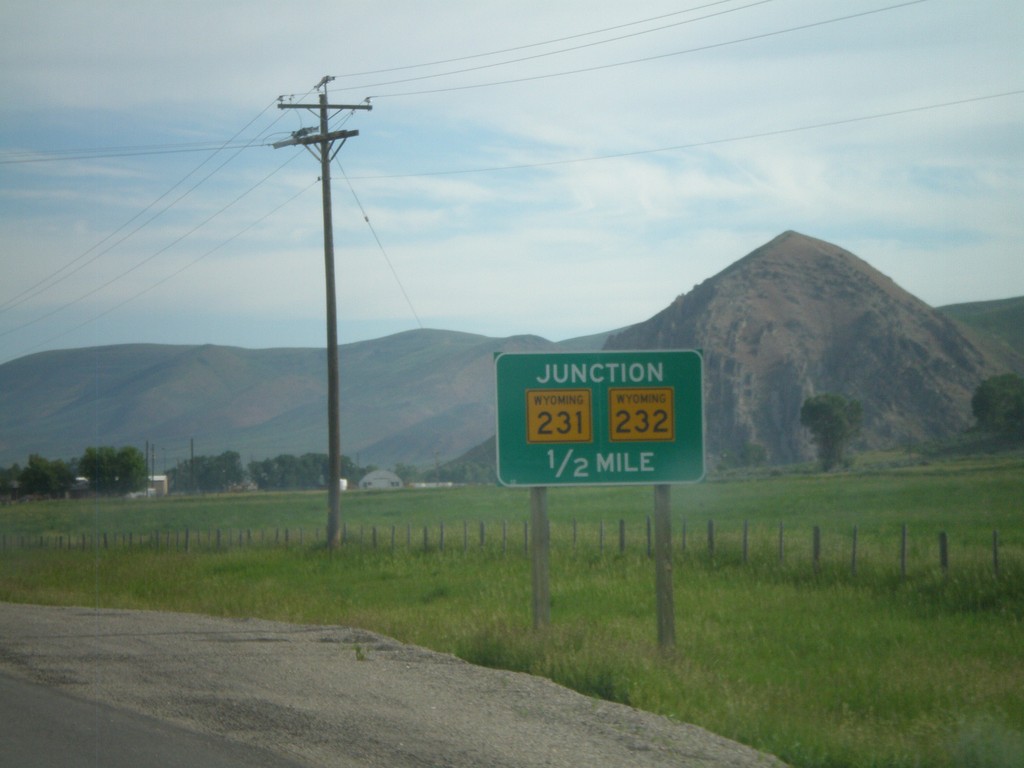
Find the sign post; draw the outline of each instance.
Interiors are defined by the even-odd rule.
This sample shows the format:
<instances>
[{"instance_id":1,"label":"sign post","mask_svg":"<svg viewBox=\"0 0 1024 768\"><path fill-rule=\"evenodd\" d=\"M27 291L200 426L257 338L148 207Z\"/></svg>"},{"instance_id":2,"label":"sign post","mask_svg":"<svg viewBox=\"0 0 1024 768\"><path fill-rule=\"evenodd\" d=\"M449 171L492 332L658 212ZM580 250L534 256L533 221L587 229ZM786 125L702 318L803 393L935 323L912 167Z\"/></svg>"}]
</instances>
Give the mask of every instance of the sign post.
<instances>
[{"instance_id":1,"label":"sign post","mask_svg":"<svg viewBox=\"0 0 1024 768\"><path fill-rule=\"evenodd\" d=\"M547 487L536 486L530 488L531 523L532 591L533 598L532 611L534 628L539 629L550 624L549 554L550 541L547 508Z\"/></svg>"},{"instance_id":2,"label":"sign post","mask_svg":"<svg viewBox=\"0 0 1024 768\"><path fill-rule=\"evenodd\" d=\"M670 498L671 486L666 484L655 485L654 519L655 523L655 582L658 640L660 647L665 648L673 647L675 643L674 613L674 602L672 578L672 560Z\"/></svg>"},{"instance_id":3,"label":"sign post","mask_svg":"<svg viewBox=\"0 0 1024 768\"><path fill-rule=\"evenodd\" d=\"M674 607L672 591L670 484L698 482L704 478L704 443L702 355L698 350L568 353L499 353L495 358L497 390L497 474L500 484L512 487L530 487L533 555L534 626L545 626L549 622L547 487L557 485L612 485L645 484L655 486L655 555L659 645L674 646Z\"/></svg>"}]
</instances>

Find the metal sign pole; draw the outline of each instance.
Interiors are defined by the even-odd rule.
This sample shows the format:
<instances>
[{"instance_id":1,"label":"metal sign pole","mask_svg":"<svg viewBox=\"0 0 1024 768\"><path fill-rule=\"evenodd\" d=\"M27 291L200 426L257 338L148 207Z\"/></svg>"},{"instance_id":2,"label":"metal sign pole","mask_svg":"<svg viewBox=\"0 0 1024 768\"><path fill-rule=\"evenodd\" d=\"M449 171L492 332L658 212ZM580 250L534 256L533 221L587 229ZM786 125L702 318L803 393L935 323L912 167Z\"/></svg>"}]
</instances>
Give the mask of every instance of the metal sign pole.
<instances>
[{"instance_id":1,"label":"metal sign pole","mask_svg":"<svg viewBox=\"0 0 1024 768\"><path fill-rule=\"evenodd\" d=\"M547 487L531 487L530 493L531 523L532 587L532 611L534 628L539 629L550 624L549 554L550 534L547 507Z\"/></svg>"},{"instance_id":2,"label":"metal sign pole","mask_svg":"<svg viewBox=\"0 0 1024 768\"><path fill-rule=\"evenodd\" d=\"M667 484L654 485L655 551L655 575L658 641L660 647L664 649L675 647L675 631L673 585L670 500L671 486Z\"/></svg>"}]
</instances>

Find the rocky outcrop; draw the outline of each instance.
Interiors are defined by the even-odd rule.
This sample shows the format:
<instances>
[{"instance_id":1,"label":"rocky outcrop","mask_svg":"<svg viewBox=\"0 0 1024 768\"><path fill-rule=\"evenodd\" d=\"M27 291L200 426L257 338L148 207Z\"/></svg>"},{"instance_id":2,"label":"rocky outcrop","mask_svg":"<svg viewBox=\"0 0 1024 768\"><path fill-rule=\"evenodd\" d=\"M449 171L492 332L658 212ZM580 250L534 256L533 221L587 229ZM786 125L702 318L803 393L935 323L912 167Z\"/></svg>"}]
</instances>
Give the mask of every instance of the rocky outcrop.
<instances>
[{"instance_id":1,"label":"rocky outcrop","mask_svg":"<svg viewBox=\"0 0 1024 768\"><path fill-rule=\"evenodd\" d=\"M859 258L839 247L789 230L680 297L656 316L609 338L605 349L702 348L705 355L705 403L709 460L752 442L764 446L772 462L790 462L814 456L809 438L798 422L803 399L818 392L836 392L861 401L864 414L863 445L872 448L947 437L971 425L970 398L979 382L998 371L956 323L913 296Z\"/></svg>"}]
</instances>

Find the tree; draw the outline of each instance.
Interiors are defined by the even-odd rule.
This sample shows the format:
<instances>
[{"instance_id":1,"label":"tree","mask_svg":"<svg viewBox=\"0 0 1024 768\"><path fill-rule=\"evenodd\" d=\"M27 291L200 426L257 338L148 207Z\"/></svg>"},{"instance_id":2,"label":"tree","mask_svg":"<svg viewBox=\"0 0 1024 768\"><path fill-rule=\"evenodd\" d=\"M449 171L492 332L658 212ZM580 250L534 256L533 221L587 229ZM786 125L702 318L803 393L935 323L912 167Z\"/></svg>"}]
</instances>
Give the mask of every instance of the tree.
<instances>
[{"instance_id":1,"label":"tree","mask_svg":"<svg viewBox=\"0 0 1024 768\"><path fill-rule=\"evenodd\" d=\"M14 493L20 486L21 467L16 463L7 469L0 468L0 494L7 495L14 495Z\"/></svg>"},{"instance_id":2,"label":"tree","mask_svg":"<svg viewBox=\"0 0 1024 768\"><path fill-rule=\"evenodd\" d=\"M395 464L393 471L406 483L417 481L421 480L421 472L414 466L399 462Z\"/></svg>"},{"instance_id":3,"label":"tree","mask_svg":"<svg viewBox=\"0 0 1024 768\"><path fill-rule=\"evenodd\" d=\"M990 377L979 384L971 400L972 410L981 430L1012 435L1024 436L1024 379L1011 373Z\"/></svg>"},{"instance_id":4,"label":"tree","mask_svg":"<svg viewBox=\"0 0 1024 768\"><path fill-rule=\"evenodd\" d=\"M88 447L78 462L79 471L89 480L91 488L98 493L114 493L117 475L116 464L116 450L112 447Z\"/></svg>"},{"instance_id":5,"label":"tree","mask_svg":"<svg viewBox=\"0 0 1024 768\"><path fill-rule=\"evenodd\" d=\"M250 479L262 490L310 489L324 487L328 473L328 454L306 453L299 457L288 454L283 454L271 459L250 462L247 468Z\"/></svg>"},{"instance_id":6,"label":"tree","mask_svg":"<svg viewBox=\"0 0 1024 768\"><path fill-rule=\"evenodd\" d=\"M79 471L88 478L92 487L98 494L120 494L134 492L146 486L148 471L145 456L135 447L123 447L119 450L105 445L104 447L88 447L78 463Z\"/></svg>"},{"instance_id":7,"label":"tree","mask_svg":"<svg viewBox=\"0 0 1024 768\"><path fill-rule=\"evenodd\" d=\"M57 498L63 496L73 483L74 477L71 471L65 462L58 460L52 461L38 455L34 454L29 457L28 465L19 473L20 494L33 494Z\"/></svg>"},{"instance_id":8,"label":"tree","mask_svg":"<svg viewBox=\"0 0 1024 768\"><path fill-rule=\"evenodd\" d=\"M204 492L218 492L227 490L242 483L245 477L239 454L234 451L227 451L215 457L197 456L193 459L180 462L173 473L176 481L186 478L195 485L192 490Z\"/></svg>"},{"instance_id":9,"label":"tree","mask_svg":"<svg viewBox=\"0 0 1024 768\"><path fill-rule=\"evenodd\" d=\"M116 456L116 465L118 473L117 490L122 493L128 493L140 490L147 487L149 480L149 469L143 452L134 447L126 446L118 450Z\"/></svg>"},{"instance_id":10,"label":"tree","mask_svg":"<svg viewBox=\"0 0 1024 768\"><path fill-rule=\"evenodd\" d=\"M819 460L823 470L828 471L843 463L846 449L850 441L858 434L862 420L862 408L859 401L847 399L841 395L830 393L824 393L806 399L801 409L800 416L801 425L810 431L818 450Z\"/></svg>"}]
</instances>

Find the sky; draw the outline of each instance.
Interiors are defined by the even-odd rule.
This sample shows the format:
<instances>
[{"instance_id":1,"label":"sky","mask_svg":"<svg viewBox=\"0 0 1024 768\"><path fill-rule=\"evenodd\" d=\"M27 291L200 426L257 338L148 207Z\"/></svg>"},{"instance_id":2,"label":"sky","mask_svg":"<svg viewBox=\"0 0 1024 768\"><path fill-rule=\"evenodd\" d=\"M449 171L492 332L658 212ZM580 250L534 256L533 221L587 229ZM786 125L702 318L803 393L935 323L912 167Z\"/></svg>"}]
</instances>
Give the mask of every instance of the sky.
<instances>
[{"instance_id":1,"label":"sky","mask_svg":"<svg viewBox=\"0 0 1024 768\"><path fill-rule=\"evenodd\" d=\"M8 0L0 6L0 363L47 350L127 343L218 344L257 348L325 345L323 214L319 163L303 146L270 146L317 122L314 112L278 105L315 103L323 77L329 104L371 104L373 110L332 110L331 130L355 130L330 165L340 340L343 344L426 327L503 337L530 333L557 341L639 323L783 231L795 230L845 247L932 306L1024 296L1024 5L1017 0L659 0L631 3L605 1L349 0L344 2Z\"/></svg>"}]
</instances>

